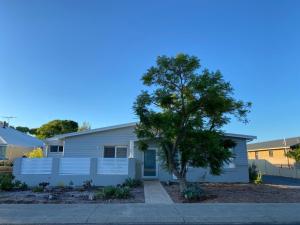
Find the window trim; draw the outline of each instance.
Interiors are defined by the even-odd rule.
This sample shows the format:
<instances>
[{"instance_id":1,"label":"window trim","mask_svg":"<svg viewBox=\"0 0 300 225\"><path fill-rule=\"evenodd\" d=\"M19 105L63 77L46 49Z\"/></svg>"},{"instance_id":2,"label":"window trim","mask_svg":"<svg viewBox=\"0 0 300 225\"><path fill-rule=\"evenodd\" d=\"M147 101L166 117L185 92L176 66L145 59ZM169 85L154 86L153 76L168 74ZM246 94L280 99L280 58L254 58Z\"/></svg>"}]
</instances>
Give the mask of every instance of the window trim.
<instances>
[{"instance_id":1,"label":"window trim","mask_svg":"<svg viewBox=\"0 0 300 225\"><path fill-rule=\"evenodd\" d=\"M126 157L123 158L128 158L128 146L126 145L104 145L103 147L103 158L107 158L108 157L104 157L105 153L104 154L105 150L105 147L114 147L114 158L119 158L121 157L117 157L117 148L126 148Z\"/></svg>"},{"instance_id":2,"label":"window trim","mask_svg":"<svg viewBox=\"0 0 300 225\"><path fill-rule=\"evenodd\" d=\"M4 147L4 155L2 159L0 156L0 160L6 160L7 158L6 159L7 149L7 145L0 145L0 147Z\"/></svg>"},{"instance_id":3,"label":"window trim","mask_svg":"<svg viewBox=\"0 0 300 225\"><path fill-rule=\"evenodd\" d=\"M60 154L64 153L64 146L62 145L49 145L49 153L62 153ZM56 146L56 151L51 151L51 147L54 147L52 146ZM59 151L60 147L62 147L62 151Z\"/></svg>"},{"instance_id":4,"label":"window trim","mask_svg":"<svg viewBox=\"0 0 300 225\"><path fill-rule=\"evenodd\" d=\"M274 151L272 150L268 150L269 157L272 158L274 157Z\"/></svg>"},{"instance_id":5,"label":"window trim","mask_svg":"<svg viewBox=\"0 0 300 225\"><path fill-rule=\"evenodd\" d=\"M223 164L223 169L227 170L230 169L234 169L236 168L235 157L230 157L229 161L227 164L226 162L224 166ZM231 153L234 154L234 147L233 147L231 148L230 149Z\"/></svg>"}]
</instances>

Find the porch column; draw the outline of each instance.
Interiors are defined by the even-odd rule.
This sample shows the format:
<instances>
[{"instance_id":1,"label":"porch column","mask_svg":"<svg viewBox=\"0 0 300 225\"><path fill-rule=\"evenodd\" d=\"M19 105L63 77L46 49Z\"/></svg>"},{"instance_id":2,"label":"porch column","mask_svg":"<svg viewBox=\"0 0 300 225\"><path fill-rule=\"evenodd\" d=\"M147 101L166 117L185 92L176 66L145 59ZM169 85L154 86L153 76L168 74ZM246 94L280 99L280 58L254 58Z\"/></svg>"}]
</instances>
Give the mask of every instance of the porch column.
<instances>
[{"instance_id":1,"label":"porch column","mask_svg":"<svg viewBox=\"0 0 300 225\"><path fill-rule=\"evenodd\" d=\"M134 158L135 157L134 152L134 140L130 140L129 149L129 158Z\"/></svg>"}]
</instances>

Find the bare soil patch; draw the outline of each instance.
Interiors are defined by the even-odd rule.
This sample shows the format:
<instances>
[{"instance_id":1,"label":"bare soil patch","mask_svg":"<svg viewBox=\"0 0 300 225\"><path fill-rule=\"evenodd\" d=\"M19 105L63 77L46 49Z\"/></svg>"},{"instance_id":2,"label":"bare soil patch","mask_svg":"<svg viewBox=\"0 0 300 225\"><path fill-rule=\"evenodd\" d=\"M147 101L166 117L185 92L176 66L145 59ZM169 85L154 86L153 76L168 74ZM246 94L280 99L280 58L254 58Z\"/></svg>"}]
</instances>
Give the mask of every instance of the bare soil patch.
<instances>
[{"instance_id":1,"label":"bare soil patch","mask_svg":"<svg viewBox=\"0 0 300 225\"><path fill-rule=\"evenodd\" d=\"M204 191L204 195L199 200L193 202L210 203L242 203L246 202L251 203L295 203L300 202L300 189L296 187L297 188L292 188L283 186L262 184L261 185L249 184L224 184L208 183L199 184ZM175 183L171 183L170 185L163 183L164 187L174 202L181 203L185 203L189 202L182 196L179 190L179 185Z\"/></svg>"},{"instance_id":2,"label":"bare soil patch","mask_svg":"<svg viewBox=\"0 0 300 225\"><path fill-rule=\"evenodd\" d=\"M35 204L39 203L64 204L90 203L145 203L144 196L144 190L143 186L140 187L132 188L130 192L131 193L131 197L127 199L98 199L93 196L97 190L96 188L89 190L84 190L81 188L50 188L43 192L32 192L32 190L20 191L6 191L0 192L0 204Z\"/></svg>"}]
</instances>

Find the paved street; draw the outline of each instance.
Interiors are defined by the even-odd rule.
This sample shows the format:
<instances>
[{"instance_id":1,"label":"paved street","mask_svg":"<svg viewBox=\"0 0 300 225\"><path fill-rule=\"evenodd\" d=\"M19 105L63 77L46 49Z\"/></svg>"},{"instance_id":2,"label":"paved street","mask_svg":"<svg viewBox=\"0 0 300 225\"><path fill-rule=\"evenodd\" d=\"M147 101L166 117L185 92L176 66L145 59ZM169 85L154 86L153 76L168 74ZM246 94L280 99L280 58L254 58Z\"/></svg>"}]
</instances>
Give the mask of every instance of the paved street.
<instances>
[{"instance_id":1,"label":"paved street","mask_svg":"<svg viewBox=\"0 0 300 225\"><path fill-rule=\"evenodd\" d=\"M35 204L29 205L19 204L15 205L11 204L4 204L0 205L0 224L88 224L160 224L164 223L173 224L248 224L256 223L275 224L291 224L300 222L300 213L299 215L300 204L248 204L244 203L238 204L229 203L225 204L172 204L168 205L164 204L70 204L66 205L60 204Z\"/></svg>"},{"instance_id":2,"label":"paved street","mask_svg":"<svg viewBox=\"0 0 300 225\"><path fill-rule=\"evenodd\" d=\"M300 188L300 179L291 178L287 177L276 176L264 175L263 178L263 182L266 184L273 184L280 185L295 186L299 186Z\"/></svg>"}]
</instances>

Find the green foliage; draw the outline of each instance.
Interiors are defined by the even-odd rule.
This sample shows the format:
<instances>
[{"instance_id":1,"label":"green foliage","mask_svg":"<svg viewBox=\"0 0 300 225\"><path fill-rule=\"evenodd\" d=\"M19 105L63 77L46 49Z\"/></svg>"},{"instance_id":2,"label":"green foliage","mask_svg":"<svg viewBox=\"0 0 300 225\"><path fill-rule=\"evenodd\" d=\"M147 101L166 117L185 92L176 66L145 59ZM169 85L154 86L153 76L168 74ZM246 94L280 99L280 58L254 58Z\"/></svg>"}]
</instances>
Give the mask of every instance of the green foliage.
<instances>
[{"instance_id":1,"label":"green foliage","mask_svg":"<svg viewBox=\"0 0 300 225\"><path fill-rule=\"evenodd\" d=\"M248 170L249 172L249 179L251 183L260 184L262 183L262 175L261 173L257 168L255 164L251 164L253 165L249 166Z\"/></svg>"},{"instance_id":2,"label":"green foliage","mask_svg":"<svg viewBox=\"0 0 300 225\"><path fill-rule=\"evenodd\" d=\"M32 188L32 192L38 193L43 192L44 192L44 188L40 186L36 186Z\"/></svg>"},{"instance_id":3,"label":"green foliage","mask_svg":"<svg viewBox=\"0 0 300 225\"><path fill-rule=\"evenodd\" d=\"M123 184L123 186L128 186L126 187L133 188L138 187L142 185L142 181L138 179L127 178Z\"/></svg>"},{"instance_id":4,"label":"green foliage","mask_svg":"<svg viewBox=\"0 0 300 225\"><path fill-rule=\"evenodd\" d=\"M291 150L286 153L286 156L293 159L297 162L300 162L300 148L296 148L296 149Z\"/></svg>"},{"instance_id":5,"label":"green foliage","mask_svg":"<svg viewBox=\"0 0 300 225\"><path fill-rule=\"evenodd\" d=\"M191 201L194 200L198 200L202 195L203 197L204 192L203 191L200 187L195 184L191 184L187 186L182 192L183 197L187 200Z\"/></svg>"},{"instance_id":6,"label":"green foliage","mask_svg":"<svg viewBox=\"0 0 300 225\"><path fill-rule=\"evenodd\" d=\"M83 188L87 190L88 190L92 188L92 182L94 181L90 180L87 180L83 182Z\"/></svg>"},{"instance_id":7,"label":"green foliage","mask_svg":"<svg viewBox=\"0 0 300 225\"><path fill-rule=\"evenodd\" d=\"M39 186L43 188L44 189L48 186L49 186L50 183L48 182L42 182L38 184L40 185Z\"/></svg>"},{"instance_id":8,"label":"green foliage","mask_svg":"<svg viewBox=\"0 0 300 225\"><path fill-rule=\"evenodd\" d=\"M14 182L14 176L10 174L0 174L0 190L7 191L9 191L13 189L23 190L27 190L28 188L27 184L24 182L20 182L22 181L16 180Z\"/></svg>"},{"instance_id":9,"label":"green foliage","mask_svg":"<svg viewBox=\"0 0 300 225\"><path fill-rule=\"evenodd\" d=\"M229 140L225 139L221 128L225 125L229 123L231 118L234 117L243 122L247 122L246 116L249 111L251 104L238 100L233 97L233 89L230 83L225 81L220 71L213 72L205 69L201 72L197 72L201 68L199 58L183 54L180 54L175 57L170 57L162 56L157 58L156 65L152 67L141 77L145 86L149 87L149 91L143 91L137 98L133 106L135 113L139 118L140 122L137 126L135 131L139 139L139 148L146 151L148 141L155 138L158 142L160 146L160 155L166 169L177 176L180 182L185 182L188 165L209 168L211 173L218 176L222 171L223 164L229 161L231 157L235 157L230 153L230 148L234 147L235 143Z\"/></svg>"},{"instance_id":10,"label":"green foliage","mask_svg":"<svg viewBox=\"0 0 300 225\"><path fill-rule=\"evenodd\" d=\"M70 120L55 120L48 122L49 123L43 125L39 128L38 128L36 132L36 136L41 139L43 139L51 137L57 135L66 133L75 132L78 130L78 123L74 121Z\"/></svg>"},{"instance_id":11,"label":"green foliage","mask_svg":"<svg viewBox=\"0 0 300 225\"><path fill-rule=\"evenodd\" d=\"M108 186L99 190L95 193L95 197L97 198L106 199L126 199L130 197L130 188L126 186Z\"/></svg>"},{"instance_id":12,"label":"green foliage","mask_svg":"<svg viewBox=\"0 0 300 225\"><path fill-rule=\"evenodd\" d=\"M26 154L27 157L30 158L43 158L44 156L42 148L36 148Z\"/></svg>"},{"instance_id":13,"label":"green foliage","mask_svg":"<svg viewBox=\"0 0 300 225\"><path fill-rule=\"evenodd\" d=\"M78 131L82 131L91 130L91 126L90 123L89 123L85 121L79 126Z\"/></svg>"},{"instance_id":14,"label":"green foliage","mask_svg":"<svg viewBox=\"0 0 300 225\"><path fill-rule=\"evenodd\" d=\"M28 189L28 185L24 182L22 182L18 180L17 179L14 183L14 187L18 189L19 190L20 190L24 191Z\"/></svg>"},{"instance_id":15,"label":"green foliage","mask_svg":"<svg viewBox=\"0 0 300 225\"><path fill-rule=\"evenodd\" d=\"M8 191L12 189L13 189L14 185L13 178L14 180L14 176L10 174L0 174L0 190Z\"/></svg>"},{"instance_id":16,"label":"green foliage","mask_svg":"<svg viewBox=\"0 0 300 225\"><path fill-rule=\"evenodd\" d=\"M31 130L27 127L19 126L18 125L15 129L19 131L25 133L27 133Z\"/></svg>"}]
</instances>

